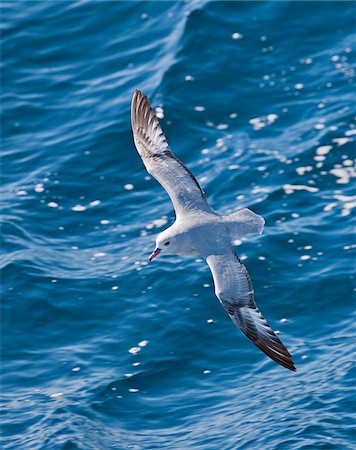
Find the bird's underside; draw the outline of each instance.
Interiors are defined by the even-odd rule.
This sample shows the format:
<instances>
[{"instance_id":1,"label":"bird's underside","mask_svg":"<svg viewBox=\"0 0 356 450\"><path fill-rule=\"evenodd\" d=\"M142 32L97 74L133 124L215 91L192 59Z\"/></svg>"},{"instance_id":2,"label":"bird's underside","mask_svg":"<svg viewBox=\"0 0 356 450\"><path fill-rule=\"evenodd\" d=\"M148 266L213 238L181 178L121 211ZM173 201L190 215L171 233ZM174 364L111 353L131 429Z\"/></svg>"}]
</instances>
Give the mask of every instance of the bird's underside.
<instances>
[{"instance_id":1,"label":"bird's underside","mask_svg":"<svg viewBox=\"0 0 356 450\"><path fill-rule=\"evenodd\" d=\"M176 214L178 223L190 222L189 216L197 215L200 211L204 215L216 215L209 205L202 190L194 176L184 164L176 158L170 149L164 134L146 96L142 96L140 90L135 91L132 101L131 116L134 139L136 147L148 172L157 179L171 198ZM291 370L296 371L291 355L260 312L255 303L251 281L247 271L231 245L224 240L223 248L202 244L197 250L206 260L212 272L217 297L234 323L256 346L277 363ZM261 217L248 210L244 210L234 215L229 216L232 222L238 223L240 218L241 228L247 233L262 233L264 221Z\"/></svg>"}]
</instances>

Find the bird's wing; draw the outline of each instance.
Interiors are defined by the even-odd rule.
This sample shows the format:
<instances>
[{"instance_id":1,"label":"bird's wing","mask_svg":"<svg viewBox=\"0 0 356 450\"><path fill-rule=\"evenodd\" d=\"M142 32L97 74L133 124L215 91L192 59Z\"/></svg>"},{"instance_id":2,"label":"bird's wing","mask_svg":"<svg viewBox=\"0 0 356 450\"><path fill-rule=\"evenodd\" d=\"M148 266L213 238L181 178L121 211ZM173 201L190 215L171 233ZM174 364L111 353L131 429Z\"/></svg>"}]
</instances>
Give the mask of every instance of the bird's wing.
<instances>
[{"instance_id":1,"label":"bird's wing","mask_svg":"<svg viewBox=\"0 0 356 450\"><path fill-rule=\"evenodd\" d=\"M211 209L198 182L188 168L177 158L173 154L168 145L167 141L156 116L151 107L147 97L142 95L140 91L136 90L132 99L131 114L131 118L134 140L137 150L140 155L147 170L163 187L167 192L171 199L177 215L190 210L202 210L211 212Z\"/></svg>"},{"instance_id":2,"label":"bird's wing","mask_svg":"<svg viewBox=\"0 0 356 450\"><path fill-rule=\"evenodd\" d=\"M281 341L275 334L266 320L257 307L254 300L254 293L248 272L237 255L231 247L226 254L210 255L204 255L213 275L216 295L232 320L253 343L269 357L279 364L293 371L296 371L291 355Z\"/></svg>"}]
</instances>

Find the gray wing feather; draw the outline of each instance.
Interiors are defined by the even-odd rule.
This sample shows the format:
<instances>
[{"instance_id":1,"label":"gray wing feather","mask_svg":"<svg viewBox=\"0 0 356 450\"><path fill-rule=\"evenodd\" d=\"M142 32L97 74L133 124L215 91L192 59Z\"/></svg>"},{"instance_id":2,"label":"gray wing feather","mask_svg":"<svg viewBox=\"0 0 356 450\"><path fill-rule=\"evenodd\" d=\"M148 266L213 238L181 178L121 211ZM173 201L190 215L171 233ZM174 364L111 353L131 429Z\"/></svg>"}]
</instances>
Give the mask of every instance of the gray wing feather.
<instances>
[{"instance_id":1,"label":"gray wing feather","mask_svg":"<svg viewBox=\"0 0 356 450\"><path fill-rule=\"evenodd\" d=\"M230 253L221 255L209 255L206 259L212 273L214 281L216 295L232 320L253 343L268 356L276 362L290 370L295 371L296 369L290 354L279 338L275 334L269 324L258 309L254 300L254 293L249 275L245 267L232 248Z\"/></svg>"},{"instance_id":2,"label":"gray wing feather","mask_svg":"<svg viewBox=\"0 0 356 450\"><path fill-rule=\"evenodd\" d=\"M131 118L134 140L137 150L140 155L147 170L163 187L167 192L171 199L177 215L187 210L192 210L197 209L211 212L211 209L198 182L190 171L179 159L175 157L169 147L165 136L146 96L143 96L139 90L136 90L133 96L131 111Z\"/></svg>"}]
</instances>

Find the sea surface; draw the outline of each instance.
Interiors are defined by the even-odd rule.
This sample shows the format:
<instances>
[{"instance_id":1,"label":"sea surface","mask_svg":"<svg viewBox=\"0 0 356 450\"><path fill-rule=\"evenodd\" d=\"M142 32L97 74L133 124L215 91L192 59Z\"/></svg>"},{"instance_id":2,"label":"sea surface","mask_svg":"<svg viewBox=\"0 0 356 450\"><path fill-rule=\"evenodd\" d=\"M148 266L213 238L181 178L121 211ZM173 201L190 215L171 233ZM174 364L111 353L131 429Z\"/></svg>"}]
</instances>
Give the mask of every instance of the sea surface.
<instances>
[{"instance_id":1,"label":"sea surface","mask_svg":"<svg viewBox=\"0 0 356 450\"><path fill-rule=\"evenodd\" d=\"M227 450L243 449L260 450L355 450L356 444L355 298L354 294L355 252L353 211L356 204L354 179L355 133L356 2L296 2L122 1L114 2L17 1L1 3L1 108L2 314L1 331L2 357L2 450L108 450L112 449ZM199 180L212 206L221 213L232 213L246 206L266 218L265 234L234 243L250 274L257 304L295 358L296 374L272 362L236 329L216 299L210 272L203 259L162 256L148 263L156 235L175 220L171 202L161 186L148 175L134 147L130 125L130 100L136 87L149 97L175 154L186 163Z\"/></svg>"}]
</instances>

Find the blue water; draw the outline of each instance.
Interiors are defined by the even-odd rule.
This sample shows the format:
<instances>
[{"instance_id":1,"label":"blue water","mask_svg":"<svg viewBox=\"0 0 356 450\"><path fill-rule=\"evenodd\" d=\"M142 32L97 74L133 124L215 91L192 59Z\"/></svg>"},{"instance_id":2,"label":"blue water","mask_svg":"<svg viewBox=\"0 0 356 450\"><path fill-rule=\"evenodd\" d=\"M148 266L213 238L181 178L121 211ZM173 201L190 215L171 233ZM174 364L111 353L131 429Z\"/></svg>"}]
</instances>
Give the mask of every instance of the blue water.
<instances>
[{"instance_id":1,"label":"blue water","mask_svg":"<svg viewBox=\"0 0 356 450\"><path fill-rule=\"evenodd\" d=\"M29 2L3 2L1 6L2 201L2 448L23 450L194 449L355 449L355 298L353 294L353 236L355 120L355 2ZM148 95L157 111L173 151L196 175L214 208L226 214L247 206L266 218L265 234L235 243L253 281L256 302L293 356L298 370L295 374L273 363L236 329L215 297L210 271L202 259L163 256L148 264L148 254L154 249L154 236L174 220L172 205L159 184L149 177L133 145L130 124L130 99L137 86Z\"/></svg>"}]
</instances>

